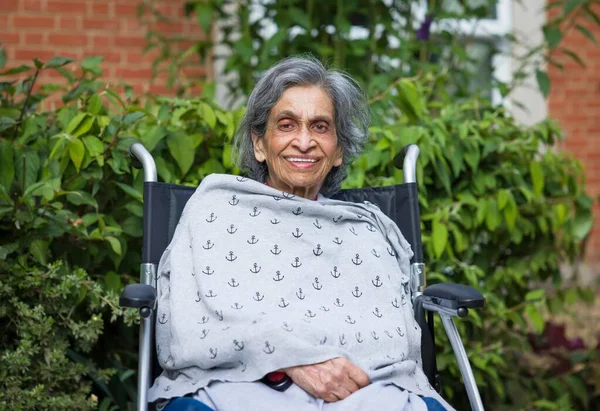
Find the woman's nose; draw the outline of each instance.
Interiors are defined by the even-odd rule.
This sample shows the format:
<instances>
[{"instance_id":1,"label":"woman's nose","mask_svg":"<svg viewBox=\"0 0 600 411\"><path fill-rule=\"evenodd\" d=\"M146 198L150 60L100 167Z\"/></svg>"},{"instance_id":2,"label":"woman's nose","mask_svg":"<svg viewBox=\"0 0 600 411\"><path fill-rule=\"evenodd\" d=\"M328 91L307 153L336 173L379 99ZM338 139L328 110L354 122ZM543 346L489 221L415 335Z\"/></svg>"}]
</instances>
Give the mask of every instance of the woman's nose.
<instances>
[{"instance_id":1,"label":"woman's nose","mask_svg":"<svg viewBox=\"0 0 600 411\"><path fill-rule=\"evenodd\" d=\"M294 140L294 144L298 150L305 152L309 150L310 148L314 146L315 142L310 131L305 127L301 127L295 139Z\"/></svg>"}]
</instances>

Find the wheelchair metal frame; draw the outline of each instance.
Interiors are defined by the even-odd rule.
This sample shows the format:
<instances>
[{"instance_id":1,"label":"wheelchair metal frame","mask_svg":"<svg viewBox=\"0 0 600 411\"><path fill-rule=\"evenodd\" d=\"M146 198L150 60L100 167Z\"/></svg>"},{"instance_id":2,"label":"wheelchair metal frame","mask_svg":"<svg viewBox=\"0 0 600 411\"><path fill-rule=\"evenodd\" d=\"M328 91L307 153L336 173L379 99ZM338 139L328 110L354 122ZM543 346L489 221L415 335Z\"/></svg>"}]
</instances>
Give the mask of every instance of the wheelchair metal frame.
<instances>
[{"instance_id":1,"label":"wheelchair metal frame","mask_svg":"<svg viewBox=\"0 0 600 411\"><path fill-rule=\"evenodd\" d=\"M453 318L466 316L467 309L450 309L434 303L427 296L423 295L426 285L425 265L423 261L416 261L411 264L411 278L410 282L411 298L415 304L419 299L424 309L439 314L455 355L466 387L472 410L477 411L484 410L473 372ZM138 411L146 411L148 408L147 393L150 386L151 371L152 338L154 327L154 315L146 311L144 315L140 310L141 316L140 321L138 378L137 382L138 388L137 407ZM157 182L157 169L154 159L144 146L139 143L133 143L129 150L134 162L139 162L144 172L144 183ZM420 151L417 145L412 144L406 148L403 163L403 171L404 183L416 183L416 166ZM157 265L148 261L142 261L140 268L140 283L150 285L156 289L157 283Z\"/></svg>"}]
</instances>

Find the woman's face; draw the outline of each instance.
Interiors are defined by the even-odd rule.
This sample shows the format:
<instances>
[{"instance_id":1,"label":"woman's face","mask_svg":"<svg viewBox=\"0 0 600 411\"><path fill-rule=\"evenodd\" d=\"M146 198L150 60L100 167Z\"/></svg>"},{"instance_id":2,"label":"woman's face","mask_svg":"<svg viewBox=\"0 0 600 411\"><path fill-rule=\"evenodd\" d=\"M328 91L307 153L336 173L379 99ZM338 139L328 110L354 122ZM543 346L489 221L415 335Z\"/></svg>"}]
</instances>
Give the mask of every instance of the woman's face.
<instances>
[{"instance_id":1,"label":"woman's face","mask_svg":"<svg viewBox=\"0 0 600 411\"><path fill-rule=\"evenodd\" d=\"M322 89L313 86L299 87L288 88L271 111L268 120L265 135L261 137L253 135L255 158L260 162L266 161L268 172L267 182L274 188L314 200L331 168L342 164L342 149L338 147L335 126L335 114L331 99Z\"/></svg>"}]
</instances>

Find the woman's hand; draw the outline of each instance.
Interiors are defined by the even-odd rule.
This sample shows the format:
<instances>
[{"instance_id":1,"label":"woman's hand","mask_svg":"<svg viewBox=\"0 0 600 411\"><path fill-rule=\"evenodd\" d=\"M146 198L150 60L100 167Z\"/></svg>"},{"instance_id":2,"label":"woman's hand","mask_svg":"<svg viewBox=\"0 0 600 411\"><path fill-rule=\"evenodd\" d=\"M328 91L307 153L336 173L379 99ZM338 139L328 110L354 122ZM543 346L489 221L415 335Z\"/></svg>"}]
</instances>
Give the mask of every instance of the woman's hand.
<instances>
[{"instance_id":1,"label":"woman's hand","mask_svg":"<svg viewBox=\"0 0 600 411\"><path fill-rule=\"evenodd\" d=\"M364 387L370 383L368 376L363 370L344 358L339 357L320 363L287 368L282 370L299 386L309 393L328 402L333 402L344 399L354 392Z\"/></svg>"}]
</instances>

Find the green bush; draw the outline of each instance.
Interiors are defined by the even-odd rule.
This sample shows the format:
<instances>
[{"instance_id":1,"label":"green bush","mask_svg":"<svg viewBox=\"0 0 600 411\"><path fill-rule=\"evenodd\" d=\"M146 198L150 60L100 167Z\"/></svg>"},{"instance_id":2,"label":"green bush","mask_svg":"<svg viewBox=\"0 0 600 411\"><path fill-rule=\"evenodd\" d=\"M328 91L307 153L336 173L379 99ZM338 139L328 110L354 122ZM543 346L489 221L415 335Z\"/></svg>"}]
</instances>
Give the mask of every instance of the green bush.
<instances>
[{"instance_id":1,"label":"green bush","mask_svg":"<svg viewBox=\"0 0 600 411\"><path fill-rule=\"evenodd\" d=\"M38 401L42 409L57 405L43 400L52 397L62 405L92 406L92 391L102 408L131 408L134 398L136 355L135 329L125 327L135 316L134 311L123 318L112 302L125 283L137 280L141 246L142 196L142 173L130 167L127 151L133 141L142 141L155 157L161 181L195 185L209 173L238 173L231 161L231 136L243 110L229 111L218 108L208 90L204 96L188 99L151 97L134 98L126 87L121 95L101 83L101 58L86 58L74 73L63 68L71 61L60 57L0 73L0 139L0 258L2 262L1 293L12 297L3 299L0 322L8 337L0 339L2 390L0 397L10 408L27 408ZM597 376L579 365L588 358L585 349L568 354L569 370L555 375L534 361L538 357L527 339L527 333L544 329L543 311L561 311L571 301L590 297L589 292L563 288L558 264L579 258L582 241L590 231L592 200L587 196L580 162L549 149L559 137L558 128L549 120L528 129L517 125L502 107L494 107L475 97L455 103L430 97L440 76L430 75L396 82L371 103L374 112L395 108L372 126L370 144L353 166L344 187L401 183L401 172L392 168L391 159L407 143L418 142L422 152L418 167L423 236L430 282L447 281L469 284L479 288L488 300L487 308L459 325L488 409L586 408L591 390L586 385ZM444 394L460 409L467 408L467 399L449 346L438 323L439 364L444 384ZM35 89L34 82L44 70L56 70L65 77L65 86L47 84ZM44 110L41 104L50 96L63 99L58 110ZM548 294L539 286L544 284L553 286ZM64 375L49 382L48 375Z\"/></svg>"}]
</instances>

